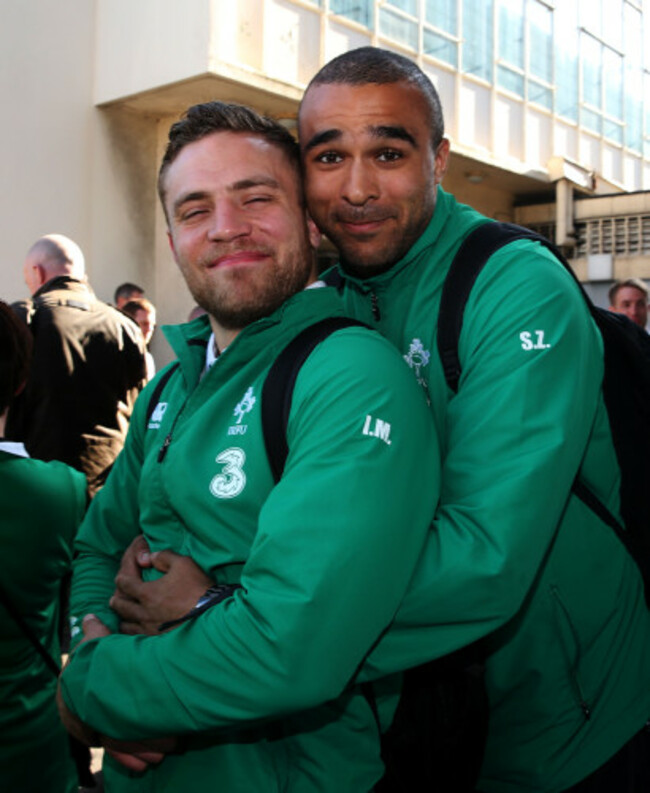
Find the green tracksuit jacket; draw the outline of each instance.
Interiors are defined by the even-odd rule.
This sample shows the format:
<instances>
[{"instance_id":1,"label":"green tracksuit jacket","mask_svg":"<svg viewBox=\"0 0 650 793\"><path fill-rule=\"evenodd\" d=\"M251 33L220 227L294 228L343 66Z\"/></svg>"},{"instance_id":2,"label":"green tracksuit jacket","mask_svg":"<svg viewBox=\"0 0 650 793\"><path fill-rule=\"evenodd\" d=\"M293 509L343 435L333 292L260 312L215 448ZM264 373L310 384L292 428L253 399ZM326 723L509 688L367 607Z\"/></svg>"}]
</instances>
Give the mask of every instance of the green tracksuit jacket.
<instances>
[{"instance_id":1,"label":"green tracksuit jacket","mask_svg":"<svg viewBox=\"0 0 650 793\"><path fill-rule=\"evenodd\" d=\"M439 451L424 398L396 350L378 334L357 327L338 331L316 348L302 368L296 382L288 428L289 455L281 482L274 486L260 431L261 384L276 355L303 327L323 317L341 313L340 300L332 288L310 289L293 297L277 313L246 328L200 381L209 329L205 318L166 331L180 361L146 427L145 420L152 384L138 400L124 450L84 522L77 545L71 611L77 620L91 610L116 631L118 621L107 605L122 552L137 533L143 532L154 550L166 548L191 556L218 582L241 582L243 590L198 618L156 638L115 635L79 646L62 678L64 696L71 709L100 732L123 740L168 735L188 736L185 754L172 755L142 776L130 776L108 761L105 775L111 791L296 791L368 791L381 774L376 722L367 700L350 683L363 659L390 624L421 553L438 495ZM162 461L158 453L167 435L172 437Z\"/></svg>"},{"instance_id":2,"label":"green tracksuit jacket","mask_svg":"<svg viewBox=\"0 0 650 793\"><path fill-rule=\"evenodd\" d=\"M0 548L4 562L1 585L6 596L56 662L60 663L59 628L61 582L70 570L72 561L72 543L86 507L86 480L84 475L57 461L47 463L29 458L22 444L1 442L0 447ZM68 737L60 722L55 702L56 678L25 634L4 606L0 604L0 788L4 791L41 791L49 793L75 793L78 789L77 772L70 754Z\"/></svg>"},{"instance_id":3,"label":"green tracksuit jacket","mask_svg":"<svg viewBox=\"0 0 650 793\"><path fill-rule=\"evenodd\" d=\"M473 288L466 310L459 346L463 372L456 397L447 389L436 345L436 327L442 282L461 240L485 218L440 189L434 216L428 228L404 259L387 272L366 282L348 278L344 292L345 311L376 327L399 348L428 396L443 449L441 498L424 556L393 626L364 666L363 675L380 676L453 650L488 634L487 684L491 707L489 736L480 789L487 792L560 791L582 779L616 752L650 717L650 624L637 568L612 531L569 492L577 470L602 501L617 514L619 476L601 392L603 367L601 339L577 288L560 263L538 243L516 242L492 256Z\"/></svg>"}]
</instances>

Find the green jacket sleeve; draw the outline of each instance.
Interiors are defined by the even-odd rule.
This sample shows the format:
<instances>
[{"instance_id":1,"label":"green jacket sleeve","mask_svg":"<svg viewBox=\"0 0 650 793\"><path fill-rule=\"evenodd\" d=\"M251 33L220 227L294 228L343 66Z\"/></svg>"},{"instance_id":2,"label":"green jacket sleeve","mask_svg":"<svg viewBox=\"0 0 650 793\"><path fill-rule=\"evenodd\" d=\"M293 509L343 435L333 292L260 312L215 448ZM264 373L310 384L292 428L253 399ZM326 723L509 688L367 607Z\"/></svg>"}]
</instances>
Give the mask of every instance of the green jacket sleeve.
<instances>
[{"instance_id":1,"label":"green jacket sleeve","mask_svg":"<svg viewBox=\"0 0 650 793\"><path fill-rule=\"evenodd\" d=\"M603 372L601 339L581 295L562 265L538 245L520 242L495 254L478 278L466 308L459 349L463 370L457 395L442 404L432 385L433 407L439 426L445 426L441 497L426 547L411 585L391 629L369 659L361 677L374 678L448 653L496 630L516 614L528 594L558 528L594 422ZM445 388L440 371L438 388Z\"/></svg>"},{"instance_id":2,"label":"green jacket sleeve","mask_svg":"<svg viewBox=\"0 0 650 793\"><path fill-rule=\"evenodd\" d=\"M288 432L290 451L283 477L270 493L260 513L257 533L242 575L243 590L202 616L160 637L111 636L79 646L63 676L63 693L69 707L83 720L107 735L127 739L219 729L309 708L338 697L354 676L360 663L393 618L420 555L438 495L439 451L423 395L398 355L382 338L349 328L332 336L309 357L296 382Z\"/></svg>"}]
</instances>

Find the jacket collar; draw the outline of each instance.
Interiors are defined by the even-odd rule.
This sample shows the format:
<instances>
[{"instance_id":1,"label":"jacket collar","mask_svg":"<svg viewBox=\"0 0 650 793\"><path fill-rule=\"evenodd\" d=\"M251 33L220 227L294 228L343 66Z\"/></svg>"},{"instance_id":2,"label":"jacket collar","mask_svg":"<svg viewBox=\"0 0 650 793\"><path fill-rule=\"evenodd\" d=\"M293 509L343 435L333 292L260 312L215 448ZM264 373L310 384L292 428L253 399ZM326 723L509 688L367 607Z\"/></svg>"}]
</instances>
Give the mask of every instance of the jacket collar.
<instances>
[{"instance_id":1,"label":"jacket collar","mask_svg":"<svg viewBox=\"0 0 650 793\"><path fill-rule=\"evenodd\" d=\"M63 275L54 277L41 286L33 295L33 299L40 297L54 291L64 289L62 290L71 291L88 295L94 295L93 291L87 282L83 282L77 279Z\"/></svg>"},{"instance_id":2,"label":"jacket collar","mask_svg":"<svg viewBox=\"0 0 650 793\"><path fill-rule=\"evenodd\" d=\"M305 324L305 315L313 316L313 321L328 316L339 316L343 314L342 304L336 290L325 287L304 290L291 297L273 313L254 322L242 330L220 357L229 360L234 356L247 360L260 346L265 345L279 353L286 335L286 344ZM204 315L189 323L163 326L162 330L178 359L187 383L197 383L205 367L206 346L211 335L211 328L208 316Z\"/></svg>"}]
</instances>

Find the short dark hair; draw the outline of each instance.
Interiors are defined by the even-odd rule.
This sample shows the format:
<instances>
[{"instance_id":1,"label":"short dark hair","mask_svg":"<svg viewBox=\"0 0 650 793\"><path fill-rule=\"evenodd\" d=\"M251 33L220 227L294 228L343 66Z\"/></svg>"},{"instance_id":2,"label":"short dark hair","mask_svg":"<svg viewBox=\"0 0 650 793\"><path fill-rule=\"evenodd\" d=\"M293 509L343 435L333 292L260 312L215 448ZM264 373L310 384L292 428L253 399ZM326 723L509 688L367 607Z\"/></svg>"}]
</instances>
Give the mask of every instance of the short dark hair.
<instances>
[{"instance_id":1,"label":"short dark hair","mask_svg":"<svg viewBox=\"0 0 650 793\"><path fill-rule=\"evenodd\" d=\"M114 295L114 302L117 303L120 298L128 299L135 293L144 294L145 290L141 287L131 282L126 282L119 285L116 289Z\"/></svg>"},{"instance_id":2,"label":"short dark hair","mask_svg":"<svg viewBox=\"0 0 650 793\"><path fill-rule=\"evenodd\" d=\"M155 307L151 301L146 298L133 298L124 305L122 307L122 312L134 319L138 311L143 310L149 313L156 311Z\"/></svg>"},{"instance_id":3,"label":"short dark hair","mask_svg":"<svg viewBox=\"0 0 650 793\"><path fill-rule=\"evenodd\" d=\"M213 101L195 105L189 108L181 119L172 125L169 131L168 142L161 164L158 179L158 193L164 209L165 203L164 177L167 170L185 146L216 132L230 132L256 134L283 151L290 165L295 169L299 185L301 184L300 175L300 157L298 145L292 134L278 122L242 105ZM302 201L302 189L300 185L300 195Z\"/></svg>"},{"instance_id":4,"label":"short dark hair","mask_svg":"<svg viewBox=\"0 0 650 793\"><path fill-rule=\"evenodd\" d=\"M609 294L610 305L614 305L618 292L625 287L632 287L642 292L647 298L649 293L647 285L641 280L637 278L628 278L630 279L616 281L610 289Z\"/></svg>"},{"instance_id":5,"label":"short dark hair","mask_svg":"<svg viewBox=\"0 0 650 793\"><path fill-rule=\"evenodd\" d=\"M28 376L33 344L32 335L25 323L16 315L9 305L0 300L0 414L4 413L11 404L14 398L26 381Z\"/></svg>"},{"instance_id":6,"label":"short dark hair","mask_svg":"<svg viewBox=\"0 0 650 793\"><path fill-rule=\"evenodd\" d=\"M432 136L432 144L435 151L444 137L444 118L439 96L429 77L412 60L391 51L375 47L365 46L341 54L322 67L309 83L305 95L312 86L327 84L342 84L356 86L371 84L384 84L406 82L416 86L420 91L427 105Z\"/></svg>"}]
</instances>

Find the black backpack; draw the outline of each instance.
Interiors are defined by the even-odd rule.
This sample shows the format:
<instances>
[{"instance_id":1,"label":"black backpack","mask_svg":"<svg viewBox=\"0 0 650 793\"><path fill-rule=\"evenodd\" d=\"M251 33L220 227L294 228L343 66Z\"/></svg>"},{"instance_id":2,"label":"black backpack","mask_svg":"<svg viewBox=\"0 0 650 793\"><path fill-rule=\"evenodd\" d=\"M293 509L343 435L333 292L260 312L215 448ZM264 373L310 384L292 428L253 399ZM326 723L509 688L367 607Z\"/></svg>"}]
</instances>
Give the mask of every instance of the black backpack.
<instances>
[{"instance_id":1,"label":"black backpack","mask_svg":"<svg viewBox=\"0 0 650 793\"><path fill-rule=\"evenodd\" d=\"M453 261L443 286L438 323L438 348L448 386L456 393L462 369L458 354L458 344L465 306L477 277L492 254L512 241L524 239L538 242L551 251L573 277L602 336L604 348L604 367L603 392L617 458L621 473L620 507L623 526L580 479L578 472L572 488L575 495L613 529L637 563L643 576L646 600L650 607L650 502L646 490L650 481L650 455L646 446L650 436L650 336L626 317L595 306L575 275L568 261L550 241L528 229L511 224L486 222L475 229L465 238Z\"/></svg>"}]
</instances>

